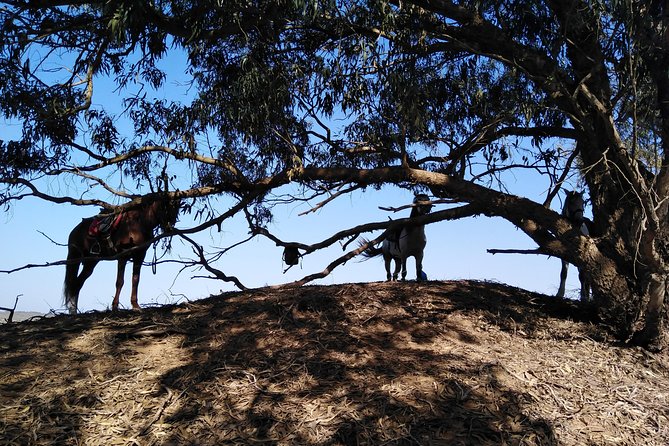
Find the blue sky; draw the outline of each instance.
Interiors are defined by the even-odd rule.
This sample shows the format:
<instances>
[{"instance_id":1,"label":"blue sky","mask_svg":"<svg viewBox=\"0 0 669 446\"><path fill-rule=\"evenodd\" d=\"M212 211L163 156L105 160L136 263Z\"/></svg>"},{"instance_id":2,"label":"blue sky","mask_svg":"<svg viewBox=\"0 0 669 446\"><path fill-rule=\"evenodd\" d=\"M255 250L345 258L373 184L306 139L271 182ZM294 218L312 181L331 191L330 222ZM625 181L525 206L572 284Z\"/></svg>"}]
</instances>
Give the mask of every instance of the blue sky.
<instances>
[{"instance_id":1,"label":"blue sky","mask_svg":"<svg viewBox=\"0 0 669 446\"><path fill-rule=\"evenodd\" d=\"M550 294L556 292L559 282L560 260L533 255L487 254L486 248L532 249L534 243L506 220L480 217L429 225L426 229L428 240L423 267L431 280L475 279L496 281ZM83 218L94 215L98 209L53 204L29 198L16 203L0 220L0 236L5 254L0 258L0 270L8 270L27 264L41 264L65 259L67 248L55 244L40 233L44 233L55 242L65 244L70 230ZM319 211L303 216L297 215L310 207L305 203L275 207L275 221L268 229L284 241L316 243L341 230L364 223L408 216L408 210L393 215L381 210L378 206L398 206L410 203L413 197L411 192L389 186L379 191L372 189L341 197ZM230 251L212 266L237 277L248 287L258 287L293 281L320 270L343 253L338 245L307 256L301 263L283 275L282 250L265 238L260 237ZM167 263L158 265L156 276L149 267L143 268L139 292L140 305L163 304L193 300L236 288L220 281L192 277L206 275L205 271L188 270L180 272L181 265ZM12 306L16 295L22 294L18 304L18 310L47 312L63 310L61 293L64 265L45 268L33 268L10 274L0 274L0 306ZM79 303L80 311L105 310L113 298L116 269L116 262L101 262L83 288ZM382 259L374 259L364 262L353 259L316 284L378 281L386 279ZM183 56L177 55L163 62L169 76L163 89L149 92L156 98L188 101L195 89L188 89ZM221 233L215 229L196 235L197 241L210 251L230 246L247 237L248 229L241 217L224 222ZM506 186L510 192L543 202L548 184L538 174L528 171L505 173ZM94 103L116 112L122 109L111 82L101 79L96 85ZM69 181L53 180L42 186L57 195L71 195L78 185ZM194 258L189 246L175 239L170 259ZM16 123L0 121L0 133L6 138L20 130ZM571 267L567 288L573 297L577 295L578 281L575 268ZM129 307L130 279L130 267L126 272L126 284L121 296L121 307ZM184 229L195 223L184 216L177 226ZM414 262L410 258L408 278L415 278ZM220 212L233 204L222 198ZM150 249L147 260L154 255Z\"/></svg>"}]
</instances>

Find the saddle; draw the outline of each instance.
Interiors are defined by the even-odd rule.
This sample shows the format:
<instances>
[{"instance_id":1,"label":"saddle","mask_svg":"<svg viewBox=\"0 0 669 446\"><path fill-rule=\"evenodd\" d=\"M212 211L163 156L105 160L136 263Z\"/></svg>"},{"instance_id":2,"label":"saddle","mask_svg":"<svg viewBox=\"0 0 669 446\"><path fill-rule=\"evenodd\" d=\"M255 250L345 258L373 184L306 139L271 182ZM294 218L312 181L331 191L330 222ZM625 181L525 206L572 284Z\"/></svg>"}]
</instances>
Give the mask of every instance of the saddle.
<instances>
[{"instance_id":1,"label":"saddle","mask_svg":"<svg viewBox=\"0 0 669 446\"><path fill-rule=\"evenodd\" d=\"M401 233L403 228L399 227L392 231L387 235L386 239L393 247L399 251L399 244L401 236Z\"/></svg>"},{"instance_id":2,"label":"saddle","mask_svg":"<svg viewBox=\"0 0 669 446\"><path fill-rule=\"evenodd\" d=\"M114 251L113 243L111 239L111 236L118 227L122 216L122 212L117 214L100 214L94 217L88 229L88 236L95 239L95 241L92 245L90 251L91 254L98 255L101 253L101 242L105 242L110 251Z\"/></svg>"},{"instance_id":3,"label":"saddle","mask_svg":"<svg viewBox=\"0 0 669 446\"><path fill-rule=\"evenodd\" d=\"M286 264L291 266L296 265L298 264L300 255L297 247L286 247L284 250L283 256L283 260Z\"/></svg>"}]
</instances>

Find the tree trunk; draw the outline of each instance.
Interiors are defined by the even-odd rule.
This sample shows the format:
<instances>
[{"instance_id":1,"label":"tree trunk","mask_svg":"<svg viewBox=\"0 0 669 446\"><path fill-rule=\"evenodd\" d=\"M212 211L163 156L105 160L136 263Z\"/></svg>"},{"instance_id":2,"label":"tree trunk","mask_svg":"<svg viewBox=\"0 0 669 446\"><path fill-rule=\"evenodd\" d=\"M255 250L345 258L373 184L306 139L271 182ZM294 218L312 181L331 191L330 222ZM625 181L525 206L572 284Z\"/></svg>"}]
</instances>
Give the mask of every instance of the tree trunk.
<instances>
[{"instance_id":1,"label":"tree trunk","mask_svg":"<svg viewBox=\"0 0 669 446\"><path fill-rule=\"evenodd\" d=\"M635 333L633 338L633 342L638 345L642 345L650 350L660 350L663 346L665 342L664 337L664 305L667 282L667 277L653 274L646 281L648 286L645 292L647 299L643 324L643 328Z\"/></svg>"},{"instance_id":2,"label":"tree trunk","mask_svg":"<svg viewBox=\"0 0 669 446\"><path fill-rule=\"evenodd\" d=\"M620 200L608 215L609 219L599 229L604 226L603 233L594 232L591 239L585 238L575 247L576 256L573 261L587 272L592 284L594 303L601 318L605 323L615 328L618 336L623 340L631 339L633 343L655 350L662 348L664 342L664 307L668 273L665 254L667 241L664 231L655 231L644 215L639 210L638 203L621 204Z\"/></svg>"}]
</instances>

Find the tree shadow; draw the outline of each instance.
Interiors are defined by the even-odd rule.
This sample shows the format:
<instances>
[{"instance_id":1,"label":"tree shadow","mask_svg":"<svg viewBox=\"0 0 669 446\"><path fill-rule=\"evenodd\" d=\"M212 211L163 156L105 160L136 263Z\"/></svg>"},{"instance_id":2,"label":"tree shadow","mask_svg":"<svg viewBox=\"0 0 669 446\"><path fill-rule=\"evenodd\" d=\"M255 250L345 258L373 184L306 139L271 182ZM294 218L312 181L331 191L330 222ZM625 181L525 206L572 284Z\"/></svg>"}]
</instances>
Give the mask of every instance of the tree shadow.
<instances>
[{"instance_id":1,"label":"tree shadow","mask_svg":"<svg viewBox=\"0 0 669 446\"><path fill-rule=\"evenodd\" d=\"M552 424L528 411L532 397L514 389L512 376L492 358L472 358L470 351L487 343L463 319L530 336L545 336L547 318L584 321L579 330L591 337L597 334L575 305L502 285L465 281L440 283L352 284L335 287L307 287L232 293L179 306L167 306L138 313L98 313L17 324L0 332L0 390L3 404L15 407L6 411L1 438L28 444L76 443L86 438L102 442L119 437L152 444L201 444L246 443L323 445L350 444L557 444ZM104 435L96 434L100 420L115 427ZM30 436L31 426L39 426L40 436Z\"/></svg>"},{"instance_id":2,"label":"tree shadow","mask_svg":"<svg viewBox=\"0 0 669 446\"><path fill-rule=\"evenodd\" d=\"M318 287L295 289L292 296L258 301L253 299L237 303L236 310L227 314L228 331L234 333L215 349L202 348L202 343L187 344L193 361L162 376L162 386L187 394L177 409L167 417L166 422L194 426L207 419L219 434L213 442L260 442L272 444L506 444L557 444L550 424L543 420L534 420L522 411L528 397L511 391L498 378L503 371L489 363L471 363L462 353L432 350L432 344L455 334L462 342L476 344L477 338L454 324L449 326L442 316L418 323L409 305L408 296L393 295L392 299L407 299L399 310L379 300L345 308L337 297L320 291ZM246 322L258 315L265 325L255 326ZM172 444L189 440L178 434L169 437ZM209 406L198 404L205 399L209 400ZM203 333L192 333L194 340Z\"/></svg>"}]
</instances>

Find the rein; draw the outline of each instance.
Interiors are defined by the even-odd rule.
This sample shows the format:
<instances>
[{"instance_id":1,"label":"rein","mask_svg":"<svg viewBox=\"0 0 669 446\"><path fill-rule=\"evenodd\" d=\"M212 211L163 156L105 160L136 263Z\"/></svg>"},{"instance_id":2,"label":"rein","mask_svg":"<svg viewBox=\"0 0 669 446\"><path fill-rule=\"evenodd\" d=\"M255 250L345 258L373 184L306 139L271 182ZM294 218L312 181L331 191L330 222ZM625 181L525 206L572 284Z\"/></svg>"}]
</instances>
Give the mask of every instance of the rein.
<instances>
[{"instance_id":1,"label":"rein","mask_svg":"<svg viewBox=\"0 0 669 446\"><path fill-rule=\"evenodd\" d=\"M156 211L156 217L158 221L157 227L161 228L164 233L166 231L165 226L172 230L174 222L171 217L171 210L168 205L166 200L160 203L159 207ZM171 248L171 235L170 237L165 252L164 251L160 257L157 256L157 245L159 241L158 239L153 242L153 259L151 263L152 272L155 276L157 272L157 262L164 257Z\"/></svg>"},{"instance_id":2,"label":"rein","mask_svg":"<svg viewBox=\"0 0 669 446\"><path fill-rule=\"evenodd\" d=\"M158 243L154 243L153 246L154 253L151 267L152 267L152 271L153 275L156 275L157 271L157 251L156 244Z\"/></svg>"}]
</instances>

